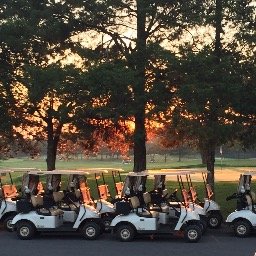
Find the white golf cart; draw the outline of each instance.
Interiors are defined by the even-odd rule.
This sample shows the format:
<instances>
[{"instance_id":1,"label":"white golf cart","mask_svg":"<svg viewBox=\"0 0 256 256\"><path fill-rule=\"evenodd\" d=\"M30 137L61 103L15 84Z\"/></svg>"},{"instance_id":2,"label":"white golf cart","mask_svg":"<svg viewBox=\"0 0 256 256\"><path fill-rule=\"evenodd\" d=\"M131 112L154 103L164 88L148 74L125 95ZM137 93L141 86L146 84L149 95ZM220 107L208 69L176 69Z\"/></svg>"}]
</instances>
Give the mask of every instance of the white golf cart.
<instances>
[{"instance_id":1,"label":"white golf cart","mask_svg":"<svg viewBox=\"0 0 256 256\"><path fill-rule=\"evenodd\" d=\"M227 200L233 199L237 199L237 208L233 213L229 214L225 222L229 224L233 227L234 234L239 237L247 237L252 231L256 229L256 198L254 193L251 188L252 182L251 184L252 179L256 177L256 172L246 172L240 176L237 192L227 198Z\"/></svg>"},{"instance_id":2,"label":"white golf cart","mask_svg":"<svg viewBox=\"0 0 256 256\"><path fill-rule=\"evenodd\" d=\"M223 220L222 213L221 215L220 207L217 202L216 202L212 199L214 194L211 188L210 184L207 184L207 175L208 171L206 170L194 169L168 169L168 171L181 171L186 177L186 179L188 187L187 191L189 196L187 197L189 201L193 203L192 208L194 204L194 206L199 212L197 213L202 214L202 210L204 212L205 218L209 227L214 229L220 227ZM193 185L191 175L193 178L196 174L200 174L201 173L204 185L204 188L206 197L202 200L199 199L196 189ZM186 191L181 176L178 180L180 184L181 187L182 185L182 190ZM166 168L161 170L166 171Z\"/></svg>"},{"instance_id":3,"label":"white golf cart","mask_svg":"<svg viewBox=\"0 0 256 256\"><path fill-rule=\"evenodd\" d=\"M85 176L89 179L92 174L94 178L96 185L98 195L98 199L94 200L90 192L90 188L87 182L84 183L83 186L80 185L81 192L83 197L83 201L85 204L93 206L100 214L105 227L105 231L109 233L109 226L112 220L116 215L115 210L115 205L108 201L112 199L109 189L109 188L105 181L105 177L104 174L108 174L109 170L116 171L121 171L120 169L108 168L88 168L86 169L82 169L86 172Z\"/></svg>"},{"instance_id":4,"label":"white golf cart","mask_svg":"<svg viewBox=\"0 0 256 256\"><path fill-rule=\"evenodd\" d=\"M151 198L149 193L145 191L144 184L140 182L145 181L150 173L146 171L145 172L133 173L128 173L128 175L130 182L126 182L124 189L128 190L133 193L133 194L128 202L120 202L124 207L123 214L120 208L119 211L120 214L113 219L110 226L113 231L121 241L131 241L138 234L151 234L174 235L179 231L183 231L185 239L189 242L198 242L200 239L202 234L201 229L200 219L199 215L190 209L182 206L178 209L174 207L166 205L158 206L150 205ZM142 205L138 196L134 195L136 192L136 187L143 195L144 205ZM131 210L127 211L129 208L129 203L130 201ZM162 173L158 175L166 175Z\"/></svg>"},{"instance_id":5,"label":"white golf cart","mask_svg":"<svg viewBox=\"0 0 256 256\"><path fill-rule=\"evenodd\" d=\"M63 200L66 194L62 191L53 191L53 187L59 187L60 180L57 180L63 175L84 175L85 171L56 170L54 171L42 171L38 172L32 171L28 174L33 175L40 175L40 177L46 177L48 187L44 195L31 195L31 201L23 200L17 202L17 209L20 213L15 216L12 221L12 225L17 234L20 239L27 240L33 238L38 231L43 232L79 232L85 239L94 240L101 234L104 228L99 214L94 207L88 205L75 202L72 200L68 194L67 199L70 202L68 206ZM56 204L55 207L52 201ZM73 191L76 193L79 191Z\"/></svg>"},{"instance_id":6,"label":"white golf cart","mask_svg":"<svg viewBox=\"0 0 256 256\"><path fill-rule=\"evenodd\" d=\"M18 173L24 176L26 173L32 170L36 170L33 168L12 168L8 169L1 169L0 172L0 220L3 224L4 229L8 231L12 231L11 220L12 222L13 217L17 214L16 203L17 200L20 196L16 187L13 181L12 174L16 173L17 174Z\"/></svg>"},{"instance_id":7,"label":"white golf cart","mask_svg":"<svg viewBox=\"0 0 256 256\"><path fill-rule=\"evenodd\" d=\"M165 201L168 202L168 205L172 205L174 207L180 207L179 204L182 204L184 207L189 208L193 211L195 211L200 217L200 222L202 229L203 234L207 229L207 220L206 213L203 207L195 203L191 198L188 191L187 190L184 185L183 178L192 173L191 172L190 170L170 169L161 169L159 173L160 174L155 174L157 172L153 170L152 169L151 173L154 174L155 179L155 191L163 191ZM177 196L178 189L176 189L173 193L169 194L167 194L167 189L165 189L165 185L166 177L168 176L173 176L177 178L177 181L181 192L182 200ZM156 188L157 186L157 188L162 187L160 190Z\"/></svg>"},{"instance_id":8,"label":"white golf cart","mask_svg":"<svg viewBox=\"0 0 256 256\"><path fill-rule=\"evenodd\" d=\"M221 213L219 204L215 201L213 200L213 196L214 194L212 190L211 185L207 183L207 175L208 171L206 170L194 170L193 173L201 172L204 184L205 191L205 195L206 195L203 201L199 199L195 188L192 183L191 178L189 175L190 183L190 192L192 196L192 199L200 205L202 205L206 214L208 222L208 226L211 228L215 229L220 227L223 221L223 217Z\"/></svg>"}]
</instances>

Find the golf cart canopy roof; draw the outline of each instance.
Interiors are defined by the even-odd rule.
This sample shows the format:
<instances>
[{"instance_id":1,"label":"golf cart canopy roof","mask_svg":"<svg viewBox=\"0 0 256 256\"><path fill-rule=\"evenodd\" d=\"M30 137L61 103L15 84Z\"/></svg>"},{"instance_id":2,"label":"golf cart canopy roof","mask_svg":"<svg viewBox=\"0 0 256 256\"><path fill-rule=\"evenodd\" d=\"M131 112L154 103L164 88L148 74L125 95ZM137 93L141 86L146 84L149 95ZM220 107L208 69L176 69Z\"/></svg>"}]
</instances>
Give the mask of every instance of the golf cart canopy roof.
<instances>
[{"instance_id":1,"label":"golf cart canopy roof","mask_svg":"<svg viewBox=\"0 0 256 256\"><path fill-rule=\"evenodd\" d=\"M124 172L124 170L120 168L103 168L99 167L101 168L93 168L94 171L95 170L99 170L102 171L100 170L111 171L115 171ZM91 170L92 168L88 168L88 170Z\"/></svg>"},{"instance_id":2,"label":"golf cart canopy roof","mask_svg":"<svg viewBox=\"0 0 256 256\"><path fill-rule=\"evenodd\" d=\"M256 170L252 171L247 171L242 174L245 175L250 176L248 175L252 176L256 176Z\"/></svg>"},{"instance_id":3,"label":"golf cart canopy roof","mask_svg":"<svg viewBox=\"0 0 256 256\"><path fill-rule=\"evenodd\" d=\"M57 170L47 171L43 171L37 170L39 171L31 171L27 174L36 175L51 175L58 174L62 175L61 174L67 175L74 174L83 175L90 174L84 170Z\"/></svg>"},{"instance_id":4,"label":"golf cart canopy roof","mask_svg":"<svg viewBox=\"0 0 256 256\"><path fill-rule=\"evenodd\" d=\"M21 172L25 172L36 171L40 171L39 169L35 168L10 168L6 169L0 169L0 173L6 173Z\"/></svg>"},{"instance_id":5,"label":"golf cart canopy roof","mask_svg":"<svg viewBox=\"0 0 256 256\"><path fill-rule=\"evenodd\" d=\"M182 175L191 174L194 172L182 171L181 171L177 169L174 172L174 168L173 171L167 171L170 169L164 169L162 170L148 170L140 172L130 172L126 175L129 176L137 177L142 176L154 175L169 176L173 176Z\"/></svg>"},{"instance_id":6,"label":"golf cart canopy roof","mask_svg":"<svg viewBox=\"0 0 256 256\"><path fill-rule=\"evenodd\" d=\"M84 168L81 170L88 172L90 174L104 173L108 173L109 171L116 172L124 172L124 170L120 168L105 168L101 167L99 168ZM76 169L79 170L81 169Z\"/></svg>"},{"instance_id":7,"label":"golf cart canopy roof","mask_svg":"<svg viewBox=\"0 0 256 256\"><path fill-rule=\"evenodd\" d=\"M161 170L160 172L151 172L148 174L153 175L158 175L171 176L184 175L191 174L194 172L180 171L174 171L170 172Z\"/></svg>"},{"instance_id":8,"label":"golf cart canopy roof","mask_svg":"<svg viewBox=\"0 0 256 256\"><path fill-rule=\"evenodd\" d=\"M126 175L128 176L137 177L143 176L147 176L151 174L147 171L143 171L141 172L130 172Z\"/></svg>"},{"instance_id":9,"label":"golf cart canopy roof","mask_svg":"<svg viewBox=\"0 0 256 256\"><path fill-rule=\"evenodd\" d=\"M206 173L210 172L206 169L194 168L183 168L179 169L161 169L161 171L166 172L178 172L182 174L182 173L185 174L191 174L202 173Z\"/></svg>"},{"instance_id":10,"label":"golf cart canopy roof","mask_svg":"<svg viewBox=\"0 0 256 256\"><path fill-rule=\"evenodd\" d=\"M149 174L154 175L164 175L168 176L168 175L172 176L177 175L184 175L191 174L195 173L193 172L188 169L184 170L180 169L163 169L159 170L148 170Z\"/></svg>"},{"instance_id":11,"label":"golf cart canopy roof","mask_svg":"<svg viewBox=\"0 0 256 256\"><path fill-rule=\"evenodd\" d=\"M5 169L1 169L3 170L0 170L0 176L4 176L9 173L14 172L11 170Z\"/></svg>"},{"instance_id":12,"label":"golf cart canopy roof","mask_svg":"<svg viewBox=\"0 0 256 256\"><path fill-rule=\"evenodd\" d=\"M87 174L97 174L104 173L108 173L108 172L110 168L85 168L83 169L76 169L79 171L81 170L87 172Z\"/></svg>"}]
</instances>

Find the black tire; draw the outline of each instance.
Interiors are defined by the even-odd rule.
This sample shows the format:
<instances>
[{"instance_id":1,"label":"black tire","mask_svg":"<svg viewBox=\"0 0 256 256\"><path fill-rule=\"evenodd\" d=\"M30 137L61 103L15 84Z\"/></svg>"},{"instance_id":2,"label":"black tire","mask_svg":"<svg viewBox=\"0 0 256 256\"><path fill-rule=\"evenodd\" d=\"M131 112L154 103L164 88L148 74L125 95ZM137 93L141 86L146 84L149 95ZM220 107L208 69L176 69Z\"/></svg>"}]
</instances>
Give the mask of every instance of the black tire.
<instances>
[{"instance_id":1,"label":"black tire","mask_svg":"<svg viewBox=\"0 0 256 256\"><path fill-rule=\"evenodd\" d=\"M36 232L35 226L31 223L27 221L22 221L17 224L17 236L22 240L29 240L33 238L35 236Z\"/></svg>"},{"instance_id":2,"label":"black tire","mask_svg":"<svg viewBox=\"0 0 256 256\"><path fill-rule=\"evenodd\" d=\"M81 230L81 233L84 238L88 240L94 240L98 238L101 233L101 229L99 225L97 223L93 222L88 222L86 223L85 223Z\"/></svg>"},{"instance_id":3,"label":"black tire","mask_svg":"<svg viewBox=\"0 0 256 256\"><path fill-rule=\"evenodd\" d=\"M3 224L4 229L10 232L11 232L13 231L11 223L13 218L14 218L15 215L11 215L7 216L5 219L4 217Z\"/></svg>"},{"instance_id":4,"label":"black tire","mask_svg":"<svg viewBox=\"0 0 256 256\"><path fill-rule=\"evenodd\" d=\"M201 238L202 237L202 233L201 228L197 225L190 225L186 227L184 231L184 237L187 242L194 243L198 242Z\"/></svg>"},{"instance_id":5,"label":"black tire","mask_svg":"<svg viewBox=\"0 0 256 256\"><path fill-rule=\"evenodd\" d=\"M127 242L132 241L135 236L135 232L136 233L134 228L130 225L122 225L118 226L118 227L116 231L116 234L119 240L123 242Z\"/></svg>"},{"instance_id":6,"label":"black tire","mask_svg":"<svg viewBox=\"0 0 256 256\"><path fill-rule=\"evenodd\" d=\"M212 229L216 229L220 227L222 223L222 221L223 219L221 214L217 212L211 212L208 217L208 227Z\"/></svg>"},{"instance_id":7,"label":"black tire","mask_svg":"<svg viewBox=\"0 0 256 256\"><path fill-rule=\"evenodd\" d=\"M234 232L237 237L242 237L240 238L247 237L251 232L251 226L249 222L245 220L240 220L234 223Z\"/></svg>"}]
</instances>

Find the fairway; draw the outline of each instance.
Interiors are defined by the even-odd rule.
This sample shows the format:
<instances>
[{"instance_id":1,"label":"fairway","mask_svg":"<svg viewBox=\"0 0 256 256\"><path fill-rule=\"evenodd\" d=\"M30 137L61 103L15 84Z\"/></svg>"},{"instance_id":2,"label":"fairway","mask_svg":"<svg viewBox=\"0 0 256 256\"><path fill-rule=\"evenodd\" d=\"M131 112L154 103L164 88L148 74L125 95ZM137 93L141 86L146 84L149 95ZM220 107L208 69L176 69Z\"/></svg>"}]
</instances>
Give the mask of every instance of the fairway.
<instances>
[{"instance_id":1,"label":"fairway","mask_svg":"<svg viewBox=\"0 0 256 256\"><path fill-rule=\"evenodd\" d=\"M121 168L127 171L132 171L133 167L133 162L127 164L123 164L121 159L107 158L96 158L82 159L73 159L68 161L60 160L56 159L56 169L70 169L89 168L104 167ZM216 174L219 178L215 177L220 180L234 180L235 177L231 177L233 174L231 171L237 172L245 169L249 169L256 166L256 158L244 159L222 159L216 158L215 162L215 166ZM179 168L206 168L202 164L200 158L185 158L180 161L179 162L177 156L168 156L166 163L164 160L164 156L156 155L154 163L147 161L147 169ZM25 157L23 158L13 158L6 160L0 160L0 168L17 167L27 167L36 168L44 170L46 169L46 159L44 158L32 159Z\"/></svg>"}]
</instances>

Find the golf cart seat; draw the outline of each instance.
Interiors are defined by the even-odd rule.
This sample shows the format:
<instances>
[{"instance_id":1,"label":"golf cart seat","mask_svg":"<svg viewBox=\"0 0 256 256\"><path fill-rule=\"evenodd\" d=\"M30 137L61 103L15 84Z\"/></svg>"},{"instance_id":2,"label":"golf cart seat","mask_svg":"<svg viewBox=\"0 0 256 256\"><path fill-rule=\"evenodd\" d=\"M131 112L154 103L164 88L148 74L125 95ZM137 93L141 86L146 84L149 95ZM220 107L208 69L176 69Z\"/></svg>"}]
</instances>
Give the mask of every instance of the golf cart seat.
<instances>
[{"instance_id":1,"label":"golf cart seat","mask_svg":"<svg viewBox=\"0 0 256 256\"><path fill-rule=\"evenodd\" d=\"M155 205L152 203L152 199L150 194L149 192L145 192L144 194L143 192L143 199L145 203L148 206L146 207L150 207L149 208L150 213L151 211L164 212L168 213L169 212L169 208L168 205Z\"/></svg>"},{"instance_id":2,"label":"golf cart seat","mask_svg":"<svg viewBox=\"0 0 256 256\"><path fill-rule=\"evenodd\" d=\"M5 198L14 198L18 196L19 195L17 189L15 185L3 185L2 187L3 193Z\"/></svg>"},{"instance_id":3,"label":"golf cart seat","mask_svg":"<svg viewBox=\"0 0 256 256\"><path fill-rule=\"evenodd\" d=\"M247 207L250 209L248 210L252 210L252 199L250 195L249 194L245 195L245 196Z\"/></svg>"},{"instance_id":4,"label":"golf cart seat","mask_svg":"<svg viewBox=\"0 0 256 256\"><path fill-rule=\"evenodd\" d=\"M159 213L155 211L147 211L149 210L142 208L144 207L140 207L140 202L138 197L136 196L134 196L130 198L131 205L134 210L136 210L136 214L141 217L152 218L152 217L157 218L159 215Z\"/></svg>"},{"instance_id":5,"label":"golf cart seat","mask_svg":"<svg viewBox=\"0 0 256 256\"><path fill-rule=\"evenodd\" d=\"M51 216L55 216L62 215L63 213L63 211L57 208L43 208L44 202L43 196L39 195L35 196L36 195L32 195L31 198L31 202L34 208L37 209L37 213L41 215Z\"/></svg>"},{"instance_id":6,"label":"golf cart seat","mask_svg":"<svg viewBox=\"0 0 256 256\"><path fill-rule=\"evenodd\" d=\"M256 212L253 203L254 205L254 203L251 193L246 195L245 196L246 202L248 209L254 212L255 213Z\"/></svg>"},{"instance_id":7,"label":"golf cart seat","mask_svg":"<svg viewBox=\"0 0 256 256\"><path fill-rule=\"evenodd\" d=\"M64 192L62 191L56 191L58 192L53 192L53 198L56 203L58 203L62 201L64 197Z\"/></svg>"},{"instance_id":8,"label":"golf cart seat","mask_svg":"<svg viewBox=\"0 0 256 256\"><path fill-rule=\"evenodd\" d=\"M57 192L53 192L53 198L56 205L58 205L59 208L64 211L78 211L78 204L75 202L77 202L77 198L75 194L76 193L71 192L67 192L66 194L62 191L55 191Z\"/></svg>"},{"instance_id":9,"label":"golf cart seat","mask_svg":"<svg viewBox=\"0 0 256 256\"><path fill-rule=\"evenodd\" d=\"M256 202L256 195L254 191L250 191L250 194L252 199L252 203L255 204Z\"/></svg>"}]
</instances>

